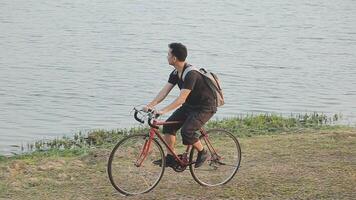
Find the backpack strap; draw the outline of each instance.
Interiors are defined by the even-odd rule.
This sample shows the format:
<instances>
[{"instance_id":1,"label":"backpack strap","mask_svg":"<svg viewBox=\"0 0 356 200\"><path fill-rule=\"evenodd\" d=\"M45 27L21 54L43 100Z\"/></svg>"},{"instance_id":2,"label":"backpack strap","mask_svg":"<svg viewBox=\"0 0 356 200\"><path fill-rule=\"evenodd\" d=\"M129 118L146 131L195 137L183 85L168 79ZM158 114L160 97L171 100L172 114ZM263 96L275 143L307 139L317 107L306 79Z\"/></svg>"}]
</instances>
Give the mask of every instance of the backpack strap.
<instances>
[{"instance_id":1,"label":"backpack strap","mask_svg":"<svg viewBox=\"0 0 356 200\"><path fill-rule=\"evenodd\" d=\"M174 69L172 73L174 74L172 75L178 75L178 73L177 69Z\"/></svg>"},{"instance_id":2,"label":"backpack strap","mask_svg":"<svg viewBox=\"0 0 356 200\"><path fill-rule=\"evenodd\" d=\"M191 65L188 65L188 66L184 71L182 75L182 79L184 82L185 77L188 73L189 72L194 70L200 72L198 71L200 70L195 67Z\"/></svg>"}]
</instances>

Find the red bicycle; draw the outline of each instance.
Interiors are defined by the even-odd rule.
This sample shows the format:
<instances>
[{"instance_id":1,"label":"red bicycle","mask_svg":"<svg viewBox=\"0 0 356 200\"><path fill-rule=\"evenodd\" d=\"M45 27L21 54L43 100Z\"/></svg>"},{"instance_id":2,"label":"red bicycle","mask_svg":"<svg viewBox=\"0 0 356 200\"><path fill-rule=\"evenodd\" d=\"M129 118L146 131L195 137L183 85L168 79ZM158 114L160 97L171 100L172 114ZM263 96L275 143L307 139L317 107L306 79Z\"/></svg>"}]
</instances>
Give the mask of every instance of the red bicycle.
<instances>
[{"instance_id":1,"label":"red bicycle","mask_svg":"<svg viewBox=\"0 0 356 200\"><path fill-rule=\"evenodd\" d=\"M183 123L178 121L171 122L159 121L153 111L148 112L143 114L143 111L135 110L134 118L139 122L144 123L143 118L149 118L147 121L150 127L149 133L129 135L121 140L113 149L108 160L108 175L111 183L115 189L124 195L135 195L149 192L158 184L164 174L165 166L165 154L160 143L158 142L157 138L162 142L173 155L177 161L177 165L171 168L177 172L183 172L188 166L192 176L197 183L204 186L216 186L225 184L233 178L239 168L241 159L241 149L238 141L233 134L225 130L219 129L214 129L206 131L202 128L200 130L200 139L202 143L208 151L210 156L204 164L198 168L194 168L194 164L196 159L197 150L190 145L187 146L183 154L178 155L174 153L161 136L158 126L168 124ZM152 162L161 159L163 163L159 166ZM139 113L142 117L138 117Z\"/></svg>"}]
</instances>

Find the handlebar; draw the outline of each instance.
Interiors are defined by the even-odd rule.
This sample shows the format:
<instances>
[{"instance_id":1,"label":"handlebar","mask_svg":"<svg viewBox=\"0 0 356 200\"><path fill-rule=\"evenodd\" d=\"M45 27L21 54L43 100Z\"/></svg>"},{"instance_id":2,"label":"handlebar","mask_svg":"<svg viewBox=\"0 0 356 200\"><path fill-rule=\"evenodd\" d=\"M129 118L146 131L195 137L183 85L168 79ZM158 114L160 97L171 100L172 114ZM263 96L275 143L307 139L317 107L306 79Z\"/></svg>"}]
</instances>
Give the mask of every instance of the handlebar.
<instances>
[{"instance_id":1,"label":"handlebar","mask_svg":"<svg viewBox=\"0 0 356 200\"><path fill-rule=\"evenodd\" d=\"M149 119L148 122L149 126L156 129L159 129L159 127L154 125L151 123L151 119Z\"/></svg>"},{"instance_id":2,"label":"handlebar","mask_svg":"<svg viewBox=\"0 0 356 200\"><path fill-rule=\"evenodd\" d=\"M145 122L141 119L137 117L139 116L137 116L139 112L139 111L135 109L135 112L134 117L138 122L143 123Z\"/></svg>"},{"instance_id":3,"label":"handlebar","mask_svg":"<svg viewBox=\"0 0 356 200\"><path fill-rule=\"evenodd\" d=\"M148 118L148 124L150 127L158 129L159 127L152 124L152 120L153 120L159 117L159 114L155 114L154 111L154 110L149 109L147 113L146 111ZM136 120L141 123L144 123L144 120L138 117L138 112L139 114L143 110L137 110L135 107L134 109L135 111L134 116L135 120Z\"/></svg>"}]
</instances>

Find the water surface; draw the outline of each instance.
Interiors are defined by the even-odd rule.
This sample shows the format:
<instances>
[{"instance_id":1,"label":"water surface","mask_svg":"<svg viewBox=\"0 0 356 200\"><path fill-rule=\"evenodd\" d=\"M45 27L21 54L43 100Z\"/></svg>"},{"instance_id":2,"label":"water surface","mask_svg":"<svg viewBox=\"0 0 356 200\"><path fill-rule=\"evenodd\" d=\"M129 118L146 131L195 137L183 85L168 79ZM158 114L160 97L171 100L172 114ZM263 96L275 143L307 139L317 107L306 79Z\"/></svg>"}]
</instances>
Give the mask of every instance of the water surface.
<instances>
[{"instance_id":1,"label":"water surface","mask_svg":"<svg viewBox=\"0 0 356 200\"><path fill-rule=\"evenodd\" d=\"M280 0L258 1L201 1L197 2L157 1L110 0L106 1L84 1L2 0L0 5L0 154L6 154L13 150L9 145L73 134L75 132L100 128L107 129L129 127L136 124L130 112L133 106L146 103L151 100L167 80L172 67L166 64L167 43L178 41L187 45L189 50L188 62L198 66L203 66L218 73L221 78L227 104L217 112L216 118L235 116L241 113L279 113L284 114L310 112L323 112L327 114L342 113L346 124L356 124L356 20L356 2L351 0L337 1L308 0L302 1L284 1ZM175 89L164 105L173 100L179 89Z\"/></svg>"}]
</instances>

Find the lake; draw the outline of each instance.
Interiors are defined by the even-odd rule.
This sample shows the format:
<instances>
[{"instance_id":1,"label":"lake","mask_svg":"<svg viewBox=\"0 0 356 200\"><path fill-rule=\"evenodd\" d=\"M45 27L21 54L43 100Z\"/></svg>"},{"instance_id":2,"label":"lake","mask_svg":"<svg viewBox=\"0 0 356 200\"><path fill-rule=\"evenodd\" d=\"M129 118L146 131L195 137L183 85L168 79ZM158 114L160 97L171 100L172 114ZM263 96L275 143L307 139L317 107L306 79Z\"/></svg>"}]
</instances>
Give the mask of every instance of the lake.
<instances>
[{"instance_id":1,"label":"lake","mask_svg":"<svg viewBox=\"0 0 356 200\"><path fill-rule=\"evenodd\" d=\"M217 73L222 81L226 102L214 117L219 119L249 113L275 113L286 115L292 113L321 112L330 116L341 113L343 117L342 124L356 125L356 1L351 0L337 1L310 0L286 1L281 0L253 1L165 1L161 0L143 1L126 0L88 1L1 0L0 7L0 154L7 154L19 148L11 147L42 139L49 139L65 135L70 136L75 132L96 129L126 128L137 125L132 116L132 108L149 102L167 81L173 68L166 63L167 45L172 42L181 42L188 47L188 62L199 67L204 67ZM163 104L173 101L179 91L176 87Z\"/></svg>"}]
</instances>

